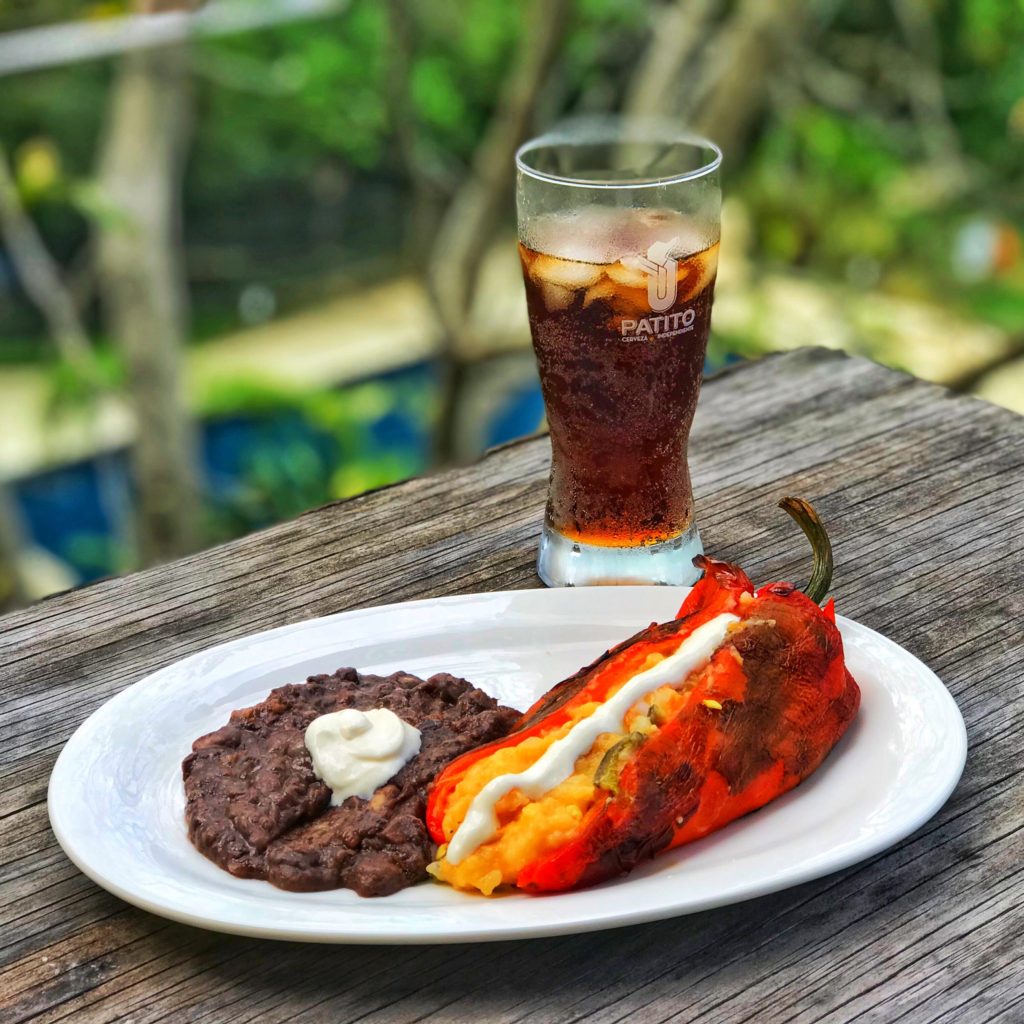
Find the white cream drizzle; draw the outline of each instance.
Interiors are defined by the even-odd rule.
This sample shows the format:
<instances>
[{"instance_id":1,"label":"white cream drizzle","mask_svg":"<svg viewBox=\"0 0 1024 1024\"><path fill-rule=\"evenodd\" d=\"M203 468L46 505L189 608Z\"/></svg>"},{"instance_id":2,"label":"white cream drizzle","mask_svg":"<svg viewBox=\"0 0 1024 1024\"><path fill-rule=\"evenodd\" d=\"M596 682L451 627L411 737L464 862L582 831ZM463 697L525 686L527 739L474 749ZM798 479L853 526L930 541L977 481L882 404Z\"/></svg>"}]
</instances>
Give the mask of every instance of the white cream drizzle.
<instances>
[{"instance_id":1,"label":"white cream drizzle","mask_svg":"<svg viewBox=\"0 0 1024 1024\"><path fill-rule=\"evenodd\" d=\"M565 736L554 742L534 764L520 772L499 775L487 783L472 800L466 815L448 844L444 859L455 866L493 837L499 829L495 806L510 790L517 789L530 799L536 800L568 778L573 772L577 759L590 750L601 734L623 732L625 716L634 705L648 694L664 685L682 686L690 675L708 661L725 638L729 626L740 619L735 615L724 613L698 627L671 655L633 677L589 716L576 723Z\"/></svg>"}]
</instances>

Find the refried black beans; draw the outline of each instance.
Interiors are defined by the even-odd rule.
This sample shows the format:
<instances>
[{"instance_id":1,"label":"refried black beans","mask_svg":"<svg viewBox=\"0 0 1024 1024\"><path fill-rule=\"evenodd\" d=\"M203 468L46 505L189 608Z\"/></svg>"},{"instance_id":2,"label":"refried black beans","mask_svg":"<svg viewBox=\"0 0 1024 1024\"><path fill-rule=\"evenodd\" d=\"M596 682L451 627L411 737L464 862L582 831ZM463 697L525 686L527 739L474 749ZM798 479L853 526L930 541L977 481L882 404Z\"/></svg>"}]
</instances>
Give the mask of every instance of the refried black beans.
<instances>
[{"instance_id":1,"label":"refried black beans","mask_svg":"<svg viewBox=\"0 0 1024 1024\"><path fill-rule=\"evenodd\" d=\"M281 889L311 891L347 887L364 896L386 896L425 878L434 849L423 821L428 787L443 767L463 752L506 735L520 716L464 680L442 673L425 680L401 671L386 677L360 674L352 667L277 688L260 704L233 712L226 726L196 740L183 765L189 838L204 855L237 877L265 879ZM348 708L364 711L385 707L421 731L421 751L368 800L351 796L337 807L330 807L331 789L316 777L304 740L305 729L315 717Z\"/></svg>"}]
</instances>

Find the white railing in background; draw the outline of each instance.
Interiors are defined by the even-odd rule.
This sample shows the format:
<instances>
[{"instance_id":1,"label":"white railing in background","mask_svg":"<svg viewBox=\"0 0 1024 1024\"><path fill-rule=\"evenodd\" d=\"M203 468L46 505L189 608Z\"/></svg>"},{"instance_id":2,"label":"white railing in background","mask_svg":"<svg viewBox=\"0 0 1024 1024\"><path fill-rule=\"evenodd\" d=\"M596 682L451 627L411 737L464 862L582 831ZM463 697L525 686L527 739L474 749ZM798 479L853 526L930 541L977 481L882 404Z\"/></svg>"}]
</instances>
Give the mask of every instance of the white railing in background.
<instances>
[{"instance_id":1,"label":"white railing in background","mask_svg":"<svg viewBox=\"0 0 1024 1024\"><path fill-rule=\"evenodd\" d=\"M224 35L256 29L283 22L320 17L343 9L349 0L217 0L197 12L170 12L148 15L140 14L71 22L0 34L0 76L64 65L74 62L111 56L131 50L174 43L194 35Z\"/></svg>"}]
</instances>

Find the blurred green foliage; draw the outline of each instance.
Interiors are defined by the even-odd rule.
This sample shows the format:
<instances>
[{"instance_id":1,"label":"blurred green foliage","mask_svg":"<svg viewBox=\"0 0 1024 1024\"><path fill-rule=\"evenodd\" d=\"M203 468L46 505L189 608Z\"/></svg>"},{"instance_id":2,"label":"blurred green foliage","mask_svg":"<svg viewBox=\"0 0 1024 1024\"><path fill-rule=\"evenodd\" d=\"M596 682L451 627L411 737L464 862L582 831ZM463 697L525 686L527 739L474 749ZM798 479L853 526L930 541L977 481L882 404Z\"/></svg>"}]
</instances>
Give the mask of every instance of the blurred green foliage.
<instances>
[{"instance_id":1,"label":"blurred green foliage","mask_svg":"<svg viewBox=\"0 0 1024 1024\"><path fill-rule=\"evenodd\" d=\"M357 3L336 24L290 24L271 31L204 40L199 47L196 64L199 76L201 128L194 148L192 168L196 187L215 194L232 191L247 180L291 178L312 173L320 162L337 158L354 167L375 167L382 159L388 119L384 103L385 48L379 44L385 36L384 5ZM225 166L234 169L234 175L224 175Z\"/></svg>"},{"instance_id":2,"label":"blurred green foliage","mask_svg":"<svg viewBox=\"0 0 1024 1024\"><path fill-rule=\"evenodd\" d=\"M1024 214L1024 58L1024 4L1017 0L930 0L925 6L935 54L922 53L888 1L839 6L830 0L808 0L812 27L803 58L798 50L769 85L778 93L744 154L729 154L726 188L751 209L758 258L809 267L826 277L873 278L895 289L961 302L979 314L1019 325L1018 279L1007 287L958 283L952 263L957 233L966 219L988 216L1019 228ZM522 5L512 0L440 0L408 6L406 34L414 56L407 69L391 40L388 5L374 0L353 0L340 16L199 41L194 56L198 117L189 168L188 208L204 219L217 203L255 203L296 190L346 189L354 174L395 182L400 193L407 175L388 98L394 75L405 75L416 168L446 189L457 183L483 133L523 26ZM110 62L100 61L6 79L0 115L0 142L20 155L26 199L60 255L82 245L89 219L116 217L116 211L89 183L110 80ZM637 0L577 0L559 64L539 114L548 119L567 109L615 107L659 17L659 4ZM52 0L45 4L15 3L0 19L9 26L78 15L99 17L125 9L122 2L85 6ZM919 110L929 75L938 75L946 109L929 125ZM832 105L815 83L832 75L844 77L857 92ZM937 167L934 142L945 131L952 140L954 175ZM213 309L203 311L223 326Z\"/></svg>"},{"instance_id":3,"label":"blurred green foliage","mask_svg":"<svg viewBox=\"0 0 1024 1024\"><path fill-rule=\"evenodd\" d=\"M824 277L846 276L852 260L875 260L883 285L948 302L961 302L1018 330L1024 328L1024 279L1019 274L1005 287L965 282L954 266L957 235L967 221L988 217L1019 235L1024 216L1024 194L1019 187L1024 164L1024 3L983 0L967 4L931 2L940 53L934 67L898 48L899 30L886 15L886 5L857 5L856 23L836 25L822 40L825 59L834 67L844 60L858 69L867 88L855 113L805 101L773 111L737 178L733 190L749 204L760 256L765 260L806 265ZM915 79L937 75L949 109L932 113L932 124L914 109L914 91L935 83L915 84ZM947 151L937 157L928 135L940 134ZM873 7L878 17L864 16Z\"/></svg>"},{"instance_id":4,"label":"blurred green foliage","mask_svg":"<svg viewBox=\"0 0 1024 1024\"><path fill-rule=\"evenodd\" d=\"M199 398L203 417L209 420L230 416L270 422L283 417L294 419L301 429L285 443L251 447L236 486L208 509L211 536L218 539L236 536L314 508L409 478L424 469L424 460L411 450L393 451L375 438L372 426L399 410L409 423L427 433L437 412L434 392L412 381L372 381L341 388L310 392L271 384L266 381L234 378L211 385Z\"/></svg>"},{"instance_id":5,"label":"blurred green foliage","mask_svg":"<svg viewBox=\"0 0 1024 1024\"><path fill-rule=\"evenodd\" d=\"M1024 0L866 0L858 4L806 0L807 30L789 44L763 84L766 103L742 149L726 155L725 190L748 215L751 263L757 268L783 267L820 280L921 298L1024 335ZM271 279L283 310L334 292L343 256L390 274L419 175L445 202L461 182L492 114L525 25L520 0L426 0L405 5L407 24L395 39L394 5L377 0L352 0L339 16L196 41L192 52L196 117L187 173L184 218L194 305L193 342L246 325L237 300L241 284ZM304 428L288 445L253 453L233 494L210 511L212 535L223 538L407 476L424 468L415 456L390 453L374 439L372 425L398 410L428 426L437 415L435 393L422 387L374 383L306 392L262 380L231 378L193 398L202 417L294 417ZM94 224L117 224L117 204L98 190L94 175L113 74L113 62L103 59L2 79L0 143L12 159L21 196L54 254L74 277ZM664 13L665 0L576 0L562 52L538 105L538 127L568 112L617 109ZM96 302L84 302L84 314L97 345L94 380L60 365L52 374L53 412L82 412L101 390L121 387L122 371L105 346ZM128 10L125 0L82 5L71 0L8 0L0 9L0 32L79 17L102 18ZM41 320L26 302L0 309L0 362L52 361ZM131 561L125 545L90 535L80 540L79 560L115 572ZM760 340L718 334L713 356L756 354ZM723 18L742 8L738 0L721 0Z\"/></svg>"}]
</instances>

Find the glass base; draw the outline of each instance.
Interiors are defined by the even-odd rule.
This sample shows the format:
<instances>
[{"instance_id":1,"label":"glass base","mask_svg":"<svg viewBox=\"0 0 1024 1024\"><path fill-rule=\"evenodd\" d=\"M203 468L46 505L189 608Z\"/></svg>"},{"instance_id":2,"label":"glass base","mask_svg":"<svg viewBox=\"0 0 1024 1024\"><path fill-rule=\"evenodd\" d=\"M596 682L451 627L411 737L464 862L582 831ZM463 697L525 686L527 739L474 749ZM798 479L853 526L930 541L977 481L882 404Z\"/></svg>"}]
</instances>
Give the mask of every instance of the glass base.
<instances>
[{"instance_id":1,"label":"glass base","mask_svg":"<svg viewBox=\"0 0 1024 1024\"><path fill-rule=\"evenodd\" d=\"M545 522L541 538L537 567L538 575L547 586L556 587L645 584L687 586L696 582L702 573L691 561L704 551L696 524L677 537L653 545L623 548L591 545L566 538Z\"/></svg>"}]
</instances>

